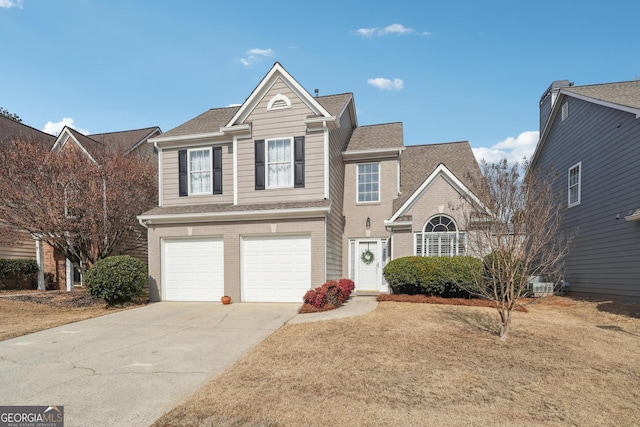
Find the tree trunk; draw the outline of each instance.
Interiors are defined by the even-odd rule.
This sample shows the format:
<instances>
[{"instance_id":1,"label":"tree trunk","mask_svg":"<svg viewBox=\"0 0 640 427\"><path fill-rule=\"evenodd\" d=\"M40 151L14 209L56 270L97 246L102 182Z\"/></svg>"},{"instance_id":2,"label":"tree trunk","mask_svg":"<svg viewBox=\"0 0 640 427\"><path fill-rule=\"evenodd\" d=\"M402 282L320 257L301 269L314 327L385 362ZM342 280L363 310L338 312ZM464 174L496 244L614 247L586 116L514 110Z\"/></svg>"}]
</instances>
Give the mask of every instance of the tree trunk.
<instances>
[{"instance_id":1,"label":"tree trunk","mask_svg":"<svg viewBox=\"0 0 640 427\"><path fill-rule=\"evenodd\" d=\"M510 310L503 309L499 311L501 320L500 335L500 341L506 341L510 330L511 322L511 317L512 311Z\"/></svg>"}]
</instances>

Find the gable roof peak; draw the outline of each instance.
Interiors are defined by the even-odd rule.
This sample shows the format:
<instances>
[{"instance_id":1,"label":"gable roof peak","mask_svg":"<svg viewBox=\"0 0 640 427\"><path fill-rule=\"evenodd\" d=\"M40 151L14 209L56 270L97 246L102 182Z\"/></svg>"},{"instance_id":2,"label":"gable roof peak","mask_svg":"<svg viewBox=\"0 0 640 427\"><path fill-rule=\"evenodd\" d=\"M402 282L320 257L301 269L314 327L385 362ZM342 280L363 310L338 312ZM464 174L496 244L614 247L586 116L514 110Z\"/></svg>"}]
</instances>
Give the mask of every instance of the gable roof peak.
<instances>
[{"instance_id":1,"label":"gable roof peak","mask_svg":"<svg viewBox=\"0 0 640 427\"><path fill-rule=\"evenodd\" d=\"M331 114L290 74L287 71L277 60L272 67L256 87L247 98L236 113L224 127L228 128L237 124L241 124L249 115L271 87L275 83L277 79L281 79L296 95L299 99L309 107L315 115L330 118Z\"/></svg>"}]
</instances>

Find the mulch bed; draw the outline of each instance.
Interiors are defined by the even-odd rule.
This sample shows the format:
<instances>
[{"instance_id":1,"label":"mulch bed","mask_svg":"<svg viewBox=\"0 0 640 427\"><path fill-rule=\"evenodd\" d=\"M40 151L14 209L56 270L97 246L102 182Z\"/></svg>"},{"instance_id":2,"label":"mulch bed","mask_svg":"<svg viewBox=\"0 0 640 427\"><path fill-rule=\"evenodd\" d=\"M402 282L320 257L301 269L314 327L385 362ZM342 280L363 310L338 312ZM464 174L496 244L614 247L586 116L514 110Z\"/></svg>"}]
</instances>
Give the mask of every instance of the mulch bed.
<instances>
[{"instance_id":1,"label":"mulch bed","mask_svg":"<svg viewBox=\"0 0 640 427\"><path fill-rule=\"evenodd\" d=\"M51 307L80 307L103 306L107 304L103 299L90 297L85 290L75 290L70 292L53 291L45 292L37 292L25 294L13 295L8 295L3 298L19 301L22 301L50 306Z\"/></svg>"},{"instance_id":2,"label":"mulch bed","mask_svg":"<svg viewBox=\"0 0 640 427\"><path fill-rule=\"evenodd\" d=\"M431 296L419 295L393 294L381 294L377 296L377 301L381 302L386 301L401 302L451 305L474 306L496 308L496 303L493 301L485 300L477 298L447 298ZM518 311L525 312L529 311L524 306L518 305L515 310Z\"/></svg>"},{"instance_id":3,"label":"mulch bed","mask_svg":"<svg viewBox=\"0 0 640 427\"><path fill-rule=\"evenodd\" d=\"M95 298L89 295L85 289L76 289L70 292L64 291L29 291L26 293L20 293L13 295L11 293L2 295L2 298L13 300L45 305L50 307L63 308L72 308L95 307L107 306L106 301L101 298ZM144 304L149 301L141 298L125 305L135 304L134 305Z\"/></svg>"},{"instance_id":4,"label":"mulch bed","mask_svg":"<svg viewBox=\"0 0 640 427\"><path fill-rule=\"evenodd\" d=\"M496 303L492 301L475 298L448 298L420 295L394 294L379 294L376 300L380 302L389 301L396 302L419 303L447 305L475 306L482 307L496 308ZM298 312L299 314L323 312L339 308L338 306L327 304L321 308L317 308L305 302L300 308ZM523 305L518 305L515 310L522 312L529 312ZM518 301L525 303L530 302L530 299L522 298Z\"/></svg>"}]
</instances>

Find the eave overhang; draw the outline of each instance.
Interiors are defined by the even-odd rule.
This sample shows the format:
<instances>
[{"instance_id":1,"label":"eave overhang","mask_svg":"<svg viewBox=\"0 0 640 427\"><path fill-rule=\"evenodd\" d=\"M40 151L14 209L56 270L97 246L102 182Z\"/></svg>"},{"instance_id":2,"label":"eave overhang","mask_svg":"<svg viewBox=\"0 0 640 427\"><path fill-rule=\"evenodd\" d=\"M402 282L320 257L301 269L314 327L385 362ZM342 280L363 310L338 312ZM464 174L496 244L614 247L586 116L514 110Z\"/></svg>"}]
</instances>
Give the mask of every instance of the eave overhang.
<instances>
[{"instance_id":1,"label":"eave overhang","mask_svg":"<svg viewBox=\"0 0 640 427\"><path fill-rule=\"evenodd\" d=\"M234 211L217 212L195 213L171 214L161 214L141 215L137 217L139 221L146 225L195 223L214 222L246 221L251 220L265 220L315 218L328 216L331 210L331 205L324 207L319 207L280 209L258 210Z\"/></svg>"},{"instance_id":2,"label":"eave overhang","mask_svg":"<svg viewBox=\"0 0 640 427\"><path fill-rule=\"evenodd\" d=\"M384 223L385 227L391 228L395 230L402 229L412 229L413 225L413 221L399 221L385 220Z\"/></svg>"},{"instance_id":3,"label":"eave overhang","mask_svg":"<svg viewBox=\"0 0 640 427\"><path fill-rule=\"evenodd\" d=\"M371 160L390 158L395 158L399 156L405 149L404 147L394 147L392 148L387 148L367 150L347 151L342 151L342 157L343 161Z\"/></svg>"}]
</instances>

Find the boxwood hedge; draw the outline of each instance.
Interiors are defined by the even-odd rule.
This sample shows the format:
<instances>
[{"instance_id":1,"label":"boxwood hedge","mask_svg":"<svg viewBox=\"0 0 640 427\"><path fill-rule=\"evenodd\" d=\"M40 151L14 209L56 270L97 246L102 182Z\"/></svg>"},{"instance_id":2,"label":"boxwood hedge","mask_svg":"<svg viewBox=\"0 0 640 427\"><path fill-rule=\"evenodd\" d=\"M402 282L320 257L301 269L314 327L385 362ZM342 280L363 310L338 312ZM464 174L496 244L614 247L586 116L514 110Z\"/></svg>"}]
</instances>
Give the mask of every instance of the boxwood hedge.
<instances>
[{"instance_id":1,"label":"boxwood hedge","mask_svg":"<svg viewBox=\"0 0 640 427\"><path fill-rule=\"evenodd\" d=\"M130 301L139 296L147 282L147 274L145 265L141 261L126 255L109 257L98 261L87 271L84 277L84 284L89 294L94 297L102 298L110 305L122 303Z\"/></svg>"},{"instance_id":2,"label":"boxwood hedge","mask_svg":"<svg viewBox=\"0 0 640 427\"><path fill-rule=\"evenodd\" d=\"M475 289L475 279L481 274L482 266L482 261L476 258L464 256L446 257L432 257L410 256L392 260L385 267L383 271L384 276L392 291L397 294L418 294L447 297L461 297L469 295L469 291Z\"/></svg>"}]
</instances>

